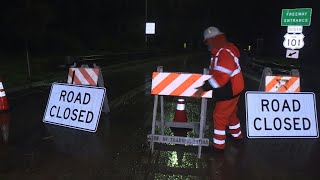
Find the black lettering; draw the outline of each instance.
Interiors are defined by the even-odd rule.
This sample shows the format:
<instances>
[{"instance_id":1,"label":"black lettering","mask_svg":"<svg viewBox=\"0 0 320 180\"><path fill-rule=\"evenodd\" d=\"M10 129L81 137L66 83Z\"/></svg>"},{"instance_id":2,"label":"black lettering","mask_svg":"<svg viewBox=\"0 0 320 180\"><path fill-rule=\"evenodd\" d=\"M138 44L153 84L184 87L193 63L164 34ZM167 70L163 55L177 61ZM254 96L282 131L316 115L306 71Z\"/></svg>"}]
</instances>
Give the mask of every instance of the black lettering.
<instances>
[{"instance_id":1,"label":"black lettering","mask_svg":"<svg viewBox=\"0 0 320 180\"><path fill-rule=\"evenodd\" d=\"M71 120L75 121L77 118L77 114L75 113L78 113L78 109L74 109L72 112L73 117L72 115Z\"/></svg>"},{"instance_id":2,"label":"black lettering","mask_svg":"<svg viewBox=\"0 0 320 180\"><path fill-rule=\"evenodd\" d=\"M85 116L83 114L81 114L85 112L85 110L80 110L79 116L78 119L79 122L84 122L83 118L82 120L81 117Z\"/></svg>"},{"instance_id":3,"label":"black lettering","mask_svg":"<svg viewBox=\"0 0 320 180\"><path fill-rule=\"evenodd\" d=\"M276 130L280 130L282 126L282 124L280 118L275 118L273 122L274 126L274 127ZM280 121L279 122L279 126L277 129L276 124L276 120Z\"/></svg>"},{"instance_id":4,"label":"black lettering","mask_svg":"<svg viewBox=\"0 0 320 180\"><path fill-rule=\"evenodd\" d=\"M91 99L91 95L89 93L85 93L84 97L83 102L84 105L89 104L89 103Z\"/></svg>"},{"instance_id":5,"label":"black lettering","mask_svg":"<svg viewBox=\"0 0 320 180\"><path fill-rule=\"evenodd\" d=\"M80 105L81 103L81 93L79 92L74 102L75 104L78 100Z\"/></svg>"},{"instance_id":6,"label":"black lettering","mask_svg":"<svg viewBox=\"0 0 320 180\"><path fill-rule=\"evenodd\" d=\"M273 111L277 112L278 110L279 112L280 106L279 101L275 99L273 100L272 100L271 104L273 105L271 106ZM277 106L276 108L274 107ZM276 102L276 103L275 104L275 102Z\"/></svg>"},{"instance_id":7,"label":"black lettering","mask_svg":"<svg viewBox=\"0 0 320 180\"><path fill-rule=\"evenodd\" d=\"M263 128L259 127L261 128L257 128L256 123L257 120L261 121L261 119L259 118L255 118L254 123L254 128L257 130L261 130Z\"/></svg>"},{"instance_id":8,"label":"black lettering","mask_svg":"<svg viewBox=\"0 0 320 180\"><path fill-rule=\"evenodd\" d=\"M74 97L74 92L72 91L70 91L67 96L67 102L72 102L72 101ZM70 98L71 98L71 99L70 100Z\"/></svg>"},{"instance_id":9,"label":"black lettering","mask_svg":"<svg viewBox=\"0 0 320 180\"><path fill-rule=\"evenodd\" d=\"M293 111L296 112L300 110L301 106L299 101L294 99L292 100L293 106Z\"/></svg>"},{"instance_id":10,"label":"black lettering","mask_svg":"<svg viewBox=\"0 0 320 180\"><path fill-rule=\"evenodd\" d=\"M269 113L269 107L268 109L269 101L265 99L262 99L261 102L262 108L262 112L264 112L264 107L263 109L264 105Z\"/></svg>"},{"instance_id":11,"label":"black lettering","mask_svg":"<svg viewBox=\"0 0 320 180\"><path fill-rule=\"evenodd\" d=\"M64 102L65 100L66 92L67 91L63 90L61 92L59 101L61 101L62 97Z\"/></svg>"},{"instance_id":12,"label":"black lettering","mask_svg":"<svg viewBox=\"0 0 320 180\"><path fill-rule=\"evenodd\" d=\"M63 117L59 116L60 108L59 106L58 109L56 117L58 118L62 118Z\"/></svg>"},{"instance_id":13,"label":"black lettering","mask_svg":"<svg viewBox=\"0 0 320 180\"><path fill-rule=\"evenodd\" d=\"M293 118L294 126L294 130L301 130L301 128L297 128L296 125L300 124L299 123L295 121L301 119L299 118Z\"/></svg>"},{"instance_id":14,"label":"black lettering","mask_svg":"<svg viewBox=\"0 0 320 180\"><path fill-rule=\"evenodd\" d=\"M287 101L286 99L284 102L284 104L282 109L282 113L286 107L290 113L291 111L290 107Z\"/></svg>"},{"instance_id":15,"label":"black lettering","mask_svg":"<svg viewBox=\"0 0 320 180\"><path fill-rule=\"evenodd\" d=\"M50 110L50 116L53 117L54 117L54 114L52 114L52 109L54 108L58 108L56 106L52 106L52 108Z\"/></svg>"},{"instance_id":16,"label":"black lettering","mask_svg":"<svg viewBox=\"0 0 320 180\"><path fill-rule=\"evenodd\" d=\"M93 119L93 112L89 111L88 112L86 117L86 121L84 122L88 123L91 123ZM90 116L91 119L89 121L89 114Z\"/></svg>"},{"instance_id":17,"label":"black lettering","mask_svg":"<svg viewBox=\"0 0 320 180\"><path fill-rule=\"evenodd\" d=\"M303 130L309 130L311 126L311 123L309 119L307 118L303 118ZM308 126L306 128L305 124L305 120L306 121L308 122Z\"/></svg>"},{"instance_id":18,"label":"black lettering","mask_svg":"<svg viewBox=\"0 0 320 180\"><path fill-rule=\"evenodd\" d=\"M265 117L264 120L265 130L272 130L272 129L267 127L267 121L266 123L267 119Z\"/></svg>"},{"instance_id":19,"label":"black lettering","mask_svg":"<svg viewBox=\"0 0 320 180\"><path fill-rule=\"evenodd\" d=\"M284 121L285 125L289 125L289 127L285 126L283 127L287 130L291 130L292 126L288 121L290 121L290 118L285 118Z\"/></svg>"},{"instance_id":20,"label":"black lettering","mask_svg":"<svg viewBox=\"0 0 320 180\"><path fill-rule=\"evenodd\" d=\"M69 109L71 108L66 108L63 115L64 119L68 119L70 115L71 110ZM66 113L68 111L67 115L66 117Z\"/></svg>"}]
</instances>

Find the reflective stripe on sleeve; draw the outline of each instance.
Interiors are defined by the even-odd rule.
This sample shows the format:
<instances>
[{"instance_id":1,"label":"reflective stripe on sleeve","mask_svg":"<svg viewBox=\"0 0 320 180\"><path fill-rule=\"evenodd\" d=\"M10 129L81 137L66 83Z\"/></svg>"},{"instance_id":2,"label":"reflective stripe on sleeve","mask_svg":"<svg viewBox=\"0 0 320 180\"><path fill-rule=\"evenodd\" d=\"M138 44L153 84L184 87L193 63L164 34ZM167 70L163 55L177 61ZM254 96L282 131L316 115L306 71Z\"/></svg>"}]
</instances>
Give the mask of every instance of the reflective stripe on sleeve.
<instances>
[{"instance_id":1,"label":"reflective stripe on sleeve","mask_svg":"<svg viewBox=\"0 0 320 180\"><path fill-rule=\"evenodd\" d=\"M214 69L215 70L228 74L230 76L232 73L232 71L228 69L221 66L215 66Z\"/></svg>"},{"instance_id":2,"label":"reflective stripe on sleeve","mask_svg":"<svg viewBox=\"0 0 320 180\"><path fill-rule=\"evenodd\" d=\"M214 78L211 78L208 80L210 84L213 88L219 88L220 86L216 81Z\"/></svg>"},{"instance_id":3,"label":"reflective stripe on sleeve","mask_svg":"<svg viewBox=\"0 0 320 180\"><path fill-rule=\"evenodd\" d=\"M232 77L240 73L241 72L241 68L239 66L238 69L237 69L229 75L231 76L229 77Z\"/></svg>"}]
</instances>

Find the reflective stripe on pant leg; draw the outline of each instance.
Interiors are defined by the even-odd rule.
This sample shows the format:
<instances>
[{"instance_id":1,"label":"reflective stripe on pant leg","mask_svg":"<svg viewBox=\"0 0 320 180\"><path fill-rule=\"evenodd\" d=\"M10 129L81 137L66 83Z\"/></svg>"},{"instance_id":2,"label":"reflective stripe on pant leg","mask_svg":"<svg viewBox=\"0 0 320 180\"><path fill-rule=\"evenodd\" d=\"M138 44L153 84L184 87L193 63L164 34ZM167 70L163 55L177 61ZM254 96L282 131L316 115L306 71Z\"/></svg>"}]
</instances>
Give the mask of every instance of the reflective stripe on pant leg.
<instances>
[{"instance_id":1,"label":"reflective stripe on pant leg","mask_svg":"<svg viewBox=\"0 0 320 180\"><path fill-rule=\"evenodd\" d=\"M213 112L214 128L213 145L216 148L220 149L224 149L225 145L226 134L225 131L229 123L229 121L230 115L232 111L229 112L229 107L231 103L232 102L228 100L226 101L220 101L216 102L215 108Z\"/></svg>"},{"instance_id":2,"label":"reflective stripe on pant leg","mask_svg":"<svg viewBox=\"0 0 320 180\"><path fill-rule=\"evenodd\" d=\"M226 137L226 133L225 130L222 130L214 129L213 142L213 146L216 148L220 149L224 149L225 141Z\"/></svg>"},{"instance_id":3,"label":"reflective stripe on pant leg","mask_svg":"<svg viewBox=\"0 0 320 180\"><path fill-rule=\"evenodd\" d=\"M229 129L229 133L236 139L241 139L243 136L241 131L241 127L239 119L237 116L238 105L237 107L237 105L239 98L238 96L237 98L233 99L234 103L235 104L234 109L230 117Z\"/></svg>"}]
</instances>

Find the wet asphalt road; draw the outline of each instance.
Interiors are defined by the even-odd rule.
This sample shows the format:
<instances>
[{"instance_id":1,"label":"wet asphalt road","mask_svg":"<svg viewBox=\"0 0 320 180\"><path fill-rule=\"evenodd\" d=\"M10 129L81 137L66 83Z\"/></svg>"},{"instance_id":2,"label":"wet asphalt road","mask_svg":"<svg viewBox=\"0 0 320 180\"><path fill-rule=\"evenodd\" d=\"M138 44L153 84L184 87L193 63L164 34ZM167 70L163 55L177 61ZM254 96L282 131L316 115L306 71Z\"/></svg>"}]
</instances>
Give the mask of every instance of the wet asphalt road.
<instances>
[{"instance_id":1,"label":"wet asphalt road","mask_svg":"<svg viewBox=\"0 0 320 180\"><path fill-rule=\"evenodd\" d=\"M239 146L228 140L225 154L223 158L218 158L206 153L198 161L195 147L169 146L156 146L155 154L150 154L146 136L151 130L153 98L150 94L150 85L151 74L158 65L163 65L166 72L190 72L201 73L203 67L208 67L209 59L206 54L189 54L170 58L154 58L137 64L133 63L113 68L104 67L103 72L111 109L110 115L102 115L97 133L90 133L42 123L42 118L48 97L49 87L42 87L8 95L12 109L10 122L2 123L9 127L8 131L0 131L0 180L15 179L46 179L50 180L97 179L165 179L251 179L255 180L274 179L320 179L320 175L318 171L318 163L320 159L320 142L316 139L280 139L276 140L266 139L246 140L244 144ZM186 104L189 121L197 121L200 113L200 101L195 99L187 99ZM173 119L176 98L165 97L165 119ZM245 116L244 97L242 96L239 105L239 115L241 119L243 132L245 132ZM246 78L246 84L247 90L257 90L259 83L251 78ZM209 101L208 124L211 124L212 102ZM8 142L4 143L3 132L8 133ZM211 134L209 129L206 136L211 139ZM169 129L165 133L171 133Z\"/></svg>"}]
</instances>

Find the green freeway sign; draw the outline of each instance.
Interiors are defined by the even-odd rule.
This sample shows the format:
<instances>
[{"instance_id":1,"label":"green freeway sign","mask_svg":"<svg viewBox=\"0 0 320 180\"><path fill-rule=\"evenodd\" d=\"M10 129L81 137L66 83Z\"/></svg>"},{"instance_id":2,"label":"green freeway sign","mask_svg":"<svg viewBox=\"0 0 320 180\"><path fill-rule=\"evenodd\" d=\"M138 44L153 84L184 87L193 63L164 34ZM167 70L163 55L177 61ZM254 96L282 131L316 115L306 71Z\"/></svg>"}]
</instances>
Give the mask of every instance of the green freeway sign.
<instances>
[{"instance_id":1,"label":"green freeway sign","mask_svg":"<svg viewBox=\"0 0 320 180\"><path fill-rule=\"evenodd\" d=\"M310 8L301 8L297 9L282 9L281 26L310 26L311 24L311 19L312 9Z\"/></svg>"}]
</instances>

